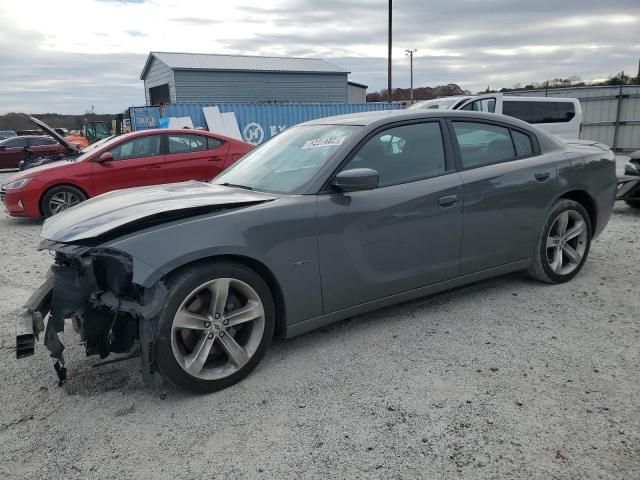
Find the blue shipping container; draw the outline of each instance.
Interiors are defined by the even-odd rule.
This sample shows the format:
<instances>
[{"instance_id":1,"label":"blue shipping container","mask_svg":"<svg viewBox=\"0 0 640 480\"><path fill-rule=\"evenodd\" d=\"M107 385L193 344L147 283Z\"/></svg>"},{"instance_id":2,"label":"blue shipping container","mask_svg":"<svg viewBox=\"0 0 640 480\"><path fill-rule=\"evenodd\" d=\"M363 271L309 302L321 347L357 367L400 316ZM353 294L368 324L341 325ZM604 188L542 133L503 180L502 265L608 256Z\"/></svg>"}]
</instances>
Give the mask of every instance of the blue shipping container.
<instances>
[{"instance_id":1,"label":"blue shipping container","mask_svg":"<svg viewBox=\"0 0 640 480\"><path fill-rule=\"evenodd\" d=\"M143 130L161 127L169 117L190 117L194 127L201 127L208 128L203 111L203 107L218 106L220 113L234 112L239 131L244 140L255 144L259 144L288 127L310 120L336 115L369 111L393 110L402 108L402 104L380 103L344 104L330 103L324 104L308 103L263 104L257 103L179 103L166 105L161 115L160 107L130 107L130 113L132 130Z\"/></svg>"}]
</instances>

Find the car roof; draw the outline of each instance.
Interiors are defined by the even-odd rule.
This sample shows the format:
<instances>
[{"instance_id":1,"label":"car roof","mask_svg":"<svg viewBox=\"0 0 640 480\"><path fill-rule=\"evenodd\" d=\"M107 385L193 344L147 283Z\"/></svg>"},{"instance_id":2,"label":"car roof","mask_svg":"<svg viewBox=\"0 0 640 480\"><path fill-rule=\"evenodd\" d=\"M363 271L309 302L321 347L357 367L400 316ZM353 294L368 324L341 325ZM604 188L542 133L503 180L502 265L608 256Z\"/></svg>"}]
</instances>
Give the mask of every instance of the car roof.
<instances>
[{"instance_id":1,"label":"car roof","mask_svg":"<svg viewBox=\"0 0 640 480\"><path fill-rule=\"evenodd\" d=\"M54 141L56 141L54 138L48 135L22 135L18 136L15 136L0 140L0 142L4 142L18 138L23 138L32 139L43 138L50 139Z\"/></svg>"},{"instance_id":2,"label":"car roof","mask_svg":"<svg viewBox=\"0 0 640 480\"><path fill-rule=\"evenodd\" d=\"M508 123L521 128L531 128L531 125L509 116L490 113L475 112L460 110L414 110L405 109L401 110L388 110L363 112L327 117L306 122L301 125L332 125L330 124L365 126L376 124L382 125L388 123L417 119L442 118L450 117L498 121L504 123Z\"/></svg>"}]
</instances>

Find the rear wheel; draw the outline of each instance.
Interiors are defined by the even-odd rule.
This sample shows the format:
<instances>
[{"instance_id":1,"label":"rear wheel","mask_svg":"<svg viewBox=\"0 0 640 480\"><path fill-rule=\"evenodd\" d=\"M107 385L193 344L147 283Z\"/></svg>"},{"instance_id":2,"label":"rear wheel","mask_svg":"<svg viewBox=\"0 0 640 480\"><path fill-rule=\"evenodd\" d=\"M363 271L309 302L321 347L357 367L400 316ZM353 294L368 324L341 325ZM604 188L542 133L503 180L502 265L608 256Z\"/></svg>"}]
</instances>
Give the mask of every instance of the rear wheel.
<instances>
[{"instance_id":1,"label":"rear wheel","mask_svg":"<svg viewBox=\"0 0 640 480\"><path fill-rule=\"evenodd\" d=\"M61 185L49 189L42 198L41 205L42 212L45 217L49 217L78 204L86 200L86 196L82 191L75 187L68 185Z\"/></svg>"},{"instance_id":2,"label":"rear wheel","mask_svg":"<svg viewBox=\"0 0 640 480\"><path fill-rule=\"evenodd\" d=\"M199 392L213 392L227 387L243 379L257 366L269 346L275 327L275 309L269 288L260 276L244 265L229 262L198 264L181 271L169 281L169 293L159 320L157 358L161 374L170 382L186 389Z\"/></svg>"},{"instance_id":3,"label":"rear wheel","mask_svg":"<svg viewBox=\"0 0 640 480\"><path fill-rule=\"evenodd\" d=\"M561 199L553 207L544 225L532 263L528 271L529 275L539 280L550 283L561 283L570 280L581 270L588 255L591 241L591 228L590 217L582 205L572 200Z\"/></svg>"},{"instance_id":4,"label":"rear wheel","mask_svg":"<svg viewBox=\"0 0 640 480\"><path fill-rule=\"evenodd\" d=\"M625 203L631 207L636 209L640 209L640 200L632 199L628 199L630 200L625 200Z\"/></svg>"}]
</instances>

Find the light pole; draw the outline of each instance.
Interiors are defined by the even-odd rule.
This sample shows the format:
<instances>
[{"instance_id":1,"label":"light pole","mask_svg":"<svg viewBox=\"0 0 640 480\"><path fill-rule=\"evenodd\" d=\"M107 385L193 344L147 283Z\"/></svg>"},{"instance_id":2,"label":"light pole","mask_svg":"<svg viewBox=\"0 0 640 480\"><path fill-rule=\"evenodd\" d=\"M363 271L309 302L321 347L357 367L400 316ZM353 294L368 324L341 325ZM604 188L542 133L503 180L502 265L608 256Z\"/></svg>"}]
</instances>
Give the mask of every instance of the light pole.
<instances>
[{"instance_id":1,"label":"light pole","mask_svg":"<svg viewBox=\"0 0 640 480\"><path fill-rule=\"evenodd\" d=\"M388 98L388 102L392 102L392 0L389 0L388 5L388 92L387 94Z\"/></svg>"},{"instance_id":2,"label":"light pole","mask_svg":"<svg viewBox=\"0 0 640 480\"><path fill-rule=\"evenodd\" d=\"M416 50L418 49L406 49L405 51L405 55L410 57L410 103L413 104L414 97L413 90L413 54L418 51Z\"/></svg>"}]
</instances>

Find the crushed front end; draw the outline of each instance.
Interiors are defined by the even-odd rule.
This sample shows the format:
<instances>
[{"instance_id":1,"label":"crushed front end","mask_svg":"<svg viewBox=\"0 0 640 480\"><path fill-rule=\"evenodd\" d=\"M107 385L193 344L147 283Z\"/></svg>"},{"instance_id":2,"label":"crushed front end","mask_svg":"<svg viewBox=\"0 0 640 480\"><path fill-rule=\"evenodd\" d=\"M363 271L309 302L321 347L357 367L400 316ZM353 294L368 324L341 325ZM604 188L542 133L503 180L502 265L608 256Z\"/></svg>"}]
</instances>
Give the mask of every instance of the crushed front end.
<instances>
[{"instance_id":1,"label":"crushed front end","mask_svg":"<svg viewBox=\"0 0 640 480\"><path fill-rule=\"evenodd\" d=\"M18 320L16 343L17 359L33 355L36 341L44 331L44 343L55 360L54 366L61 386L66 377L66 370L63 352L65 348L58 335L64 330L65 320L69 320L84 346L87 356L97 355L102 359L112 354L141 354L145 381L150 382L154 372L153 343L154 335L152 319L159 314L166 296L166 289L161 281L150 288L144 288L133 283L133 261L129 255L114 249L43 241L39 248L55 252L55 259L49 275L43 285L31 296ZM44 319L49 315L45 328Z\"/></svg>"}]
</instances>

